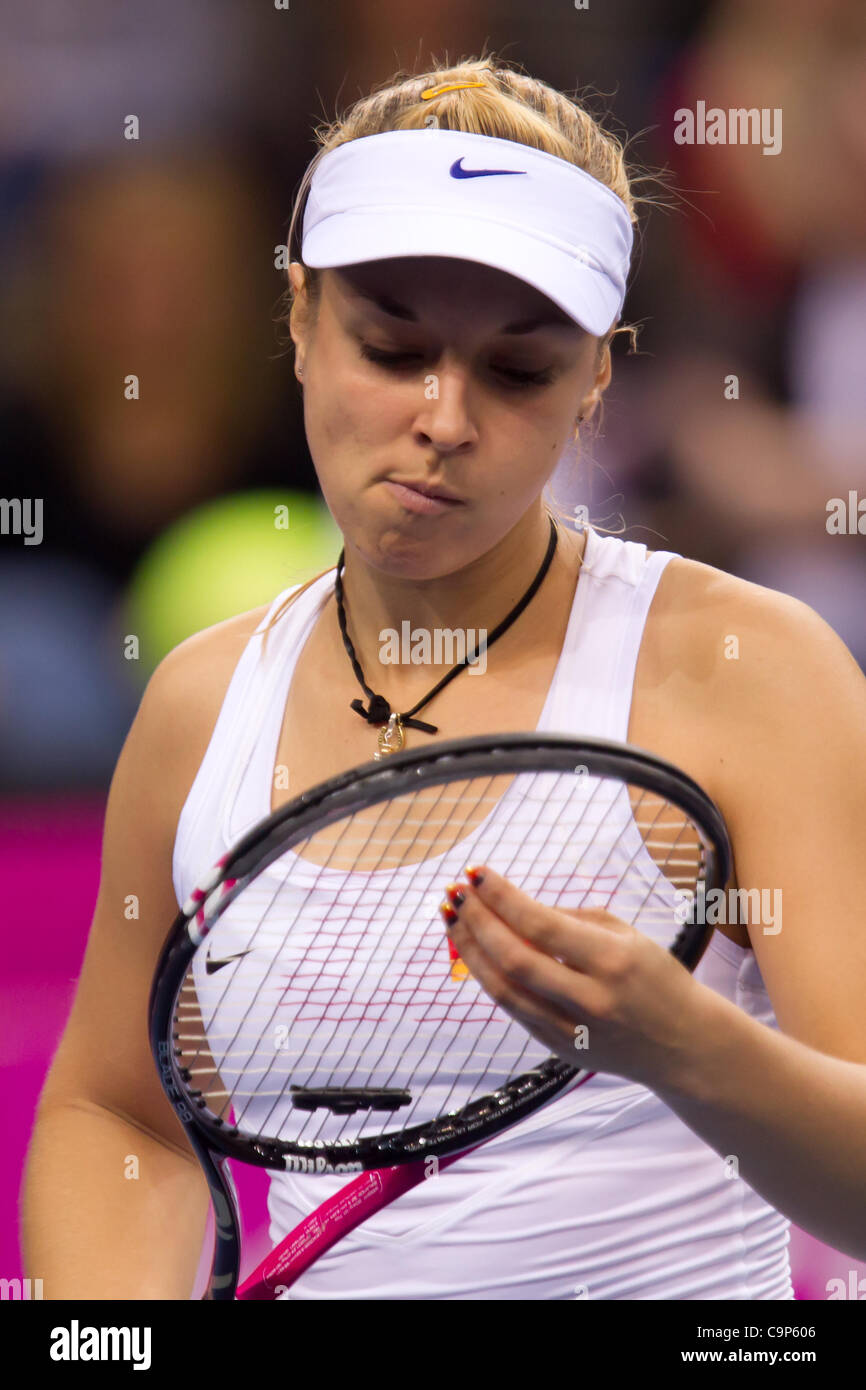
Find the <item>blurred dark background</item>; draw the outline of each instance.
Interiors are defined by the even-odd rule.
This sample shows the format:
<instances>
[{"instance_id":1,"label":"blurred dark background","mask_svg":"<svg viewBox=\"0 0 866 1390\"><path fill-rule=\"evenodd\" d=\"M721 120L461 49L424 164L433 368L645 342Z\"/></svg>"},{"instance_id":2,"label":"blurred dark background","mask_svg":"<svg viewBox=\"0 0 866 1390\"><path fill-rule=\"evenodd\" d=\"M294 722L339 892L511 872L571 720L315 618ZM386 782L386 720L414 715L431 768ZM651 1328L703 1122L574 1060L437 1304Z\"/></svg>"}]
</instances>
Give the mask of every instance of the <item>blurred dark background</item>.
<instances>
[{"instance_id":1,"label":"blurred dark background","mask_svg":"<svg viewBox=\"0 0 866 1390\"><path fill-rule=\"evenodd\" d=\"M829 499L866 500L866 9L860 0L728 0L616 0L579 9L569 0L379 0L368 5L292 0L288 10L242 0L151 0L147 6L95 0L44 0L0 12L0 497L43 500L39 543L27 544L11 509L0 542L0 779L7 932L27 918L34 954L23 953L9 1006L30 1011L3 1049L21 1082L23 1130L63 1017L93 906L105 789L147 677L165 648L196 628L265 599L336 559L305 442L300 395L274 322L286 275L274 269L275 248L286 241L293 196L313 151L312 127L393 74L492 50L563 90L592 90L594 111L629 142L631 164L670 171L675 196L645 215L624 318L642 326L635 355L618 336L602 428L556 476L557 499L588 505L592 519L654 548L671 549L799 597L823 614L866 668L866 539L827 529ZM697 105L783 110L782 151L767 155L755 144L676 144L674 111ZM30 872L47 879L61 860L79 888L49 929L64 933L69 967L53 992L38 972ZM285 558L260 556L250 516L277 496L292 500L297 548ZM234 587L214 595L201 556L227 557ZM139 118L140 139L123 138L128 116ZM134 373L141 398L127 400L123 384ZM738 379L738 399L725 398L729 378Z\"/></svg>"},{"instance_id":2,"label":"blurred dark background","mask_svg":"<svg viewBox=\"0 0 866 1390\"><path fill-rule=\"evenodd\" d=\"M636 355L619 336L602 430L557 479L557 497L588 503L593 519L653 547L673 549L803 598L826 617L865 664L864 541L826 532L827 499L866 491L866 11L856 0L828 0L819 16L804 0L735 0L722 4L625 0L580 11L565 1L354 5L293 0L290 10L218 0L140 6L49 1L6 13L0 105L0 248L1 252L0 453L3 498L43 498L41 543L0 535L0 780L9 789L105 785L147 676L167 643L213 617L192 605L163 633L179 580L196 560L185 522L217 549L231 521L230 507L208 521L207 503L269 488L317 498L296 386L274 320L285 276L274 268L274 248L286 240L293 193L314 150L311 127L395 71L491 49L564 90L588 89L616 131L629 133L631 163L670 171L673 196L645 212L625 318L642 326ZM673 112L701 99L711 106L783 110L782 150L766 156L756 145L677 145ZM290 580L266 567L261 602ZM140 121L139 140L123 138L129 115ZM127 400L123 384L138 376L140 399ZM729 376L739 379L739 400L724 398ZM123 644L130 631L142 638L137 654Z\"/></svg>"}]
</instances>

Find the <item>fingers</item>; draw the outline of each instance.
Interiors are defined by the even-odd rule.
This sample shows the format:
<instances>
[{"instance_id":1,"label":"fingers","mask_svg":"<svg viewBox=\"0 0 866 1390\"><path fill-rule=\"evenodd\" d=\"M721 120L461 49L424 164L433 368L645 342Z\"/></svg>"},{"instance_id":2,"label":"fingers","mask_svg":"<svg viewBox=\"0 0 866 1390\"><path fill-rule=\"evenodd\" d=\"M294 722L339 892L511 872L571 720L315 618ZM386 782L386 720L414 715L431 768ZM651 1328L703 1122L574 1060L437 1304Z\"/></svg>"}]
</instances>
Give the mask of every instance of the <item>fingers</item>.
<instances>
[{"instance_id":1,"label":"fingers","mask_svg":"<svg viewBox=\"0 0 866 1390\"><path fill-rule=\"evenodd\" d=\"M448 928L448 935L469 973L493 1000L549 1050L577 1066L583 1065L585 1054L574 1052L575 1023L573 1012L565 1011L540 992L528 989L503 970L499 962L484 949L479 934L469 923L469 918L479 914L470 908L465 921L454 921ZM458 917L463 919L466 908L461 906ZM539 954L529 947L523 947L526 953Z\"/></svg>"},{"instance_id":2,"label":"fingers","mask_svg":"<svg viewBox=\"0 0 866 1390\"><path fill-rule=\"evenodd\" d=\"M470 973L493 1000L555 1054L578 1068L609 1071L643 1082L683 1052L685 1006L698 986L682 965L650 937L602 909L563 910L536 902L486 866L465 870L469 883L448 887L449 902L441 904L449 938Z\"/></svg>"},{"instance_id":3,"label":"fingers","mask_svg":"<svg viewBox=\"0 0 866 1390\"><path fill-rule=\"evenodd\" d=\"M464 901L454 908L457 895L449 891L452 906L443 905L443 914L449 923L449 935L466 967L495 1001L512 1013L518 1008L536 1024L540 1021L532 1000L542 1004L542 1016L561 1029L564 1019L573 1031L576 1012L594 1012L606 1004L607 991L590 976L579 972L578 961L592 958L611 937L609 929L583 917L606 916L597 911L574 918L535 902L485 866L482 878L476 871L467 872L472 888L458 887Z\"/></svg>"},{"instance_id":4,"label":"fingers","mask_svg":"<svg viewBox=\"0 0 866 1390\"><path fill-rule=\"evenodd\" d=\"M610 972L615 973L626 958L634 929L604 909L596 907L566 910L541 904L485 865L480 868L468 865L466 873L472 888L466 899L483 905L524 942L528 943L541 953L561 963L572 970L596 976Z\"/></svg>"}]
</instances>

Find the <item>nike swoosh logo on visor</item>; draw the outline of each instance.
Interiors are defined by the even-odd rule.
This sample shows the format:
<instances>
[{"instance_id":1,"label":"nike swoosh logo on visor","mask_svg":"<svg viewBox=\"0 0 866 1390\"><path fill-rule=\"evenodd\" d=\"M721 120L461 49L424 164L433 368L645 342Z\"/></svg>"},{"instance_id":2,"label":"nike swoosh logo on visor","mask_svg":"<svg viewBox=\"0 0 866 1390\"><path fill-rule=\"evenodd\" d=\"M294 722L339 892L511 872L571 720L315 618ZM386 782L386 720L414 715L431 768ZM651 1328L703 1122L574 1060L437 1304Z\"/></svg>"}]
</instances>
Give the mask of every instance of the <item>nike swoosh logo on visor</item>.
<instances>
[{"instance_id":1,"label":"nike swoosh logo on visor","mask_svg":"<svg viewBox=\"0 0 866 1390\"><path fill-rule=\"evenodd\" d=\"M208 957L205 963L206 974L210 975L250 953L252 953L248 950L224 959L219 960L215 960Z\"/></svg>"},{"instance_id":2,"label":"nike swoosh logo on visor","mask_svg":"<svg viewBox=\"0 0 866 1390\"><path fill-rule=\"evenodd\" d=\"M527 171L504 169L465 170L462 166L463 156L451 165L449 172L452 178L461 179L498 175L521 174L526 174Z\"/></svg>"}]
</instances>

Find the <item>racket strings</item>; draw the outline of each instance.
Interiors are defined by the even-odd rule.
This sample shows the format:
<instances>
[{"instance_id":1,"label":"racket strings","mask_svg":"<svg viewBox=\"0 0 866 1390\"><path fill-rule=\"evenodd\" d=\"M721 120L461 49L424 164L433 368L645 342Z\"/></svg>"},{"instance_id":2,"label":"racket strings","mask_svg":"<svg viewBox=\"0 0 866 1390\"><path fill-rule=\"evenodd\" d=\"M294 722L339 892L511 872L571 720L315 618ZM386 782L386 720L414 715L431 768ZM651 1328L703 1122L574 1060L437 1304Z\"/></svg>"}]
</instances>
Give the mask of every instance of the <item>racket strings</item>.
<instances>
[{"instance_id":1,"label":"racket strings","mask_svg":"<svg viewBox=\"0 0 866 1390\"><path fill-rule=\"evenodd\" d=\"M323 864L310 853L312 840L305 840L293 850L297 858L309 862L320 863L321 868L330 869L340 862L340 851L346 838L356 845L354 852L346 856L346 861L353 870L359 861L366 863L370 846L380 844L383 855L367 867L365 872L380 872L384 855L395 856L395 851L399 849L412 853L418 848L419 832L426 832L428 840L434 838L430 831L439 830L441 839L441 828L450 825L452 833L446 852L465 837L468 824L477 821L479 812L487 805L493 810L501 803L501 796L490 793L493 782L505 780L510 784L513 778L504 778L500 775L486 778L473 800L466 793L467 783L460 783L461 794L455 794L454 784L442 783L433 805L427 804L423 814L413 815L419 797L400 798L409 806L399 824L407 828L407 834L401 834L399 829L391 829L388 835L376 836L379 821L387 809L392 809L395 803L376 808L378 815L362 844L348 833L360 819L345 823L343 832ZM218 1073L214 1063L199 1068L197 1055L188 1067L190 1073L199 1077ZM229 1101L240 1099L238 1091L222 1090L223 1111ZM239 1029L232 1035L223 1035L218 1040L230 1047L238 1041ZM189 981L189 994L193 1000L192 1011L196 1009L194 985ZM200 1033L185 1035L185 1041L203 1040ZM405 867L407 860L406 853L401 853L398 867ZM278 1099L282 1094L282 1088L277 1088L271 1093ZM261 1097L263 1089L259 1086L251 1094ZM211 1091L209 1099L213 1102L219 1093ZM438 818L435 814L445 807L445 814ZM489 1010L492 1015L496 1008L491 1001ZM453 809L458 807L462 813L458 818ZM265 1069L259 1067L254 1074L261 1075ZM430 868L431 878L435 870L434 863ZM382 1041L381 1053L388 1044ZM387 922L381 921L380 926L387 927ZM344 977L351 963L347 962Z\"/></svg>"},{"instance_id":2,"label":"racket strings","mask_svg":"<svg viewBox=\"0 0 866 1390\"><path fill-rule=\"evenodd\" d=\"M261 876L232 905L254 904L232 927L232 947L218 954L245 956L225 966L226 976L204 974L202 950L177 999L175 1043L188 1080L215 1117L264 1135L283 1136L289 1116L293 1138L325 1133L329 1142L358 1132L358 1117L339 1117L322 1110L300 1115L292 1109L292 1078L319 1088L358 1085L411 1093L410 1113L400 1109L398 1125L425 1118L424 1096L434 1096L436 1114L467 1103L536 1063L546 1054L469 979L456 983L437 907L444 893L443 858L472 840L499 809L494 841L483 850L486 861L533 895L565 911L600 905L657 936L675 936L670 889L693 891L704 867L702 839L684 813L656 794L628 788L629 814L623 815L623 783L545 772L461 780L402 796L332 825L296 845L279 860L279 873ZM364 1114L364 1133L394 1128L394 1115ZM495 782L519 785L519 808L490 793ZM433 844L438 852L430 859L412 857ZM265 968L249 969L259 956L266 957ZM297 1031L295 1046L281 1046Z\"/></svg>"},{"instance_id":3,"label":"racket strings","mask_svg":"<svg viewBox=\"0 0 866 1390\"><path fill-rule=\"evenodd\" d=\"M260 1098L269 1093L276 1099L281 1098L285 1091L282 1086L264 1088L256 1079L266 1073L271 1068L247 1066L245 1080L249 1083L256 1083L250 1090L246 1090L247 1097ZM195 1042L199 1047L199 1055L202 1050L202 1029L200 1029L200 1013L197 1009L195 996L190 990L190 1013L181 1019L186 1023L191 1016L196 1022L196 1032L191 1034L184 1030L181 1036L183 1042ZM210 1093L211 1105L220 1094L226 1105L230 1099L239 1100L245 1092L242 1087L236 1086L230 1091L211 1087ZM209 1076L217 1077L218 1071L213 1062L206 1062L201 1065L192 1067L192 1075L198 1082ZM221 1041L218 1035L215 1041Z\"/></svg>"},{"instance_id":4,"label":"racket strings","mask_svg":"<svg viewBox=\"0 0 866 1390\"><path fill-rule=\"evenodd\" d=\"M348 855L351 864L364 863L366 872L382 872L385 858L391 858L391 869L414 868L414 889L417 897L421 882L425 898L436 878L440 859L467 839L467 831L490 817L484 810L487 805L493 812L503 799L492 794L493 783L512 780L492 775L482 780L440 784L431 799L430 790L386 803L382 819L395 819L386 813L402 810L397 828L389 827L388 835L376 837L381 818L376 818L369 835L358 841L357 851ZM398 1058L389 1070L384 1069L385 1056L392 1047L392 1034L384 1029L377 1039L355 1039L355 1052L344 1042L342 1049L334 1048L332 1066L327 1071L328 1043L334 1042L344 1016L339 1014L334 1020L327 1043L317 1037L317 1044L322 1045L322 1086L337 1085L340 1073L359 1064L365 1043L369 1052L364 1062L371 1074L382 1073L381 1085L384 1090L395 1087ZM403 973L396 976L390 990L379 990L379 1006L385 1016L390 1007L400 1007L406 992L406 970L419 964L413 955L403 963ZM392 893L391 911L386 915L379 911L376 923L377 932L387 936L402 905L402 898ZM342 975L335 981L328 1003L343 989L356 963L356 954L347 955ZM427 1021L433 1022L437 1005L443 1022L449 1017L447 1004L434 993L426 999ZM437 846L435 857L417 862L415 856L422 841ZM422 1067L437 1043L435 1031L416 1064ZM382 855L370 864L369 855L371 844L382 844ZM342 848L347 839L352 842L353 821L337 844ZM493 1017L497 1007L487 998L484 1008L488 1019ZM443 951L447 949L437 915L436 926ZM301 858L307 859L311 842L305 841ZM275 1106L283 1099L280 1088L274 1092ZM335 858L332 854L324 867L332 870ZM401 834L402 826L415 827L412 833ZM423 979L428 962L423 960L420 974ZM421 803L424 814L413 814ZM403 847L397 862L396 847ZM426 867L426 878L417 872Z\"/></svg>"},{"instance_id":5,"label":"racket strings","mask_svg":"<svg viewBox=\"0 0 866 1390\"><path fill-rule=\"evenodd\" d=\"M452 822L458 840L474 812L487 801L494 807L500 799L490 795L489 788L495 778L491 776L486 781L486 789L480 790L473 809L468 797L455 794L453 785L444 782L438 789L433 805L427 807L424 815L412 816L411 811L418 798L411 796L373 808L377 815L372 819L369 810L343 822L342 834L332 844L322 869L340 868L340 852L344 840L349 839L354 849L345 857L349 871L354 871L359 862L365 862L371 845L381 844L382 854L365 872L379 872L382 867L382 859L402 847L411 851L416 848L420 830L430 831L436 823L433 813L438 805L463 808L463 817L460 821L449 811L442 823ZM184 1005L183 1023L198 1025L196 1031L176 1034L176 1041L199 1044L198 1049L185 1064L188 1074L202 1082L208 1075L220 1075L211 1058L204 1066L199 1065L204 1050L212 1042L217 1042L225 1059L239 1045L242 1058L247 1046L242 1040L242 1029L253 1003L252 999L242 1012L234 1033L223 1035L210 1031L206 1043L194 980L188 975L183 987ZM245 1098L236 1086L233 1090L210 1088L207 1099L218 1120L224 1119L229 1105L235 1106L235 1124L242 1125L243 1114L237 1103ZM401 835L398 828L380 837L375 836L378 824L395 805L404 801L408 802L409 812L403 814L401 825L418 828L411 834ZM317 863L312 846L332 837L332 826L325 831L303 841L291 851L296 859L309 863ZM363 819L372 820L368 833L362 843L354 830ZM245 1074L247 1079L264 1074L269 1068L248 1068ZM283 1086L278 1086L271 1092L276 1102L283 1097ZM258 1085L248 1095L258 1098L267 1093ZM256 949L255 933L250 943L250 949ZM316 878L309 892L314 892L318 882ZM405 854L401 854L400 867L405 861ZM215 1109L214 1102L218 1100L222 1103ZM279 1012L276 1004L273 1013Z\"/></svg>"},{"instance_id":6,"label":"racket strings","mask_svg":"<svg viewBox=\"0 0 866 1390\"><path fill-rule=\"evenodd\" d=\"M382 808L383 815L375 820L371 833L359 842L357 852L349 857L354 868L357 863L367 864L371 844L382 844L382 854L365 872L380 873L384 868L383 860L399 846L405 847L396 868L407 868L406 855L415 856L422 831L438 845L442 837L442 831L451 828L451 841L446 847L446 853L466 837L466 825L478 817L479 808L487 802L495 806L498 800L489 794L494 777L488 777L473 800L469 795L455 795L453 785L442 783L430 804L429 793L425 794L425 815L412 815L420 797L415 795L387 803ZM345 1071L349 1058L349 1050L344 1042L342 1050L335 1048L332 1066L327 1070L328 1045L334 1042L345 1015L337 1012L327 1041L317 1038L317 1044L322 1046L322 1076L319 1084L328 1087L339 1083L339 1070ZM377 1041L372 1037L368 1043L367 1065L372 1075L381 1069L390 1044L389 1034L383 1032ZM405 807L398 826L416 827L412 834L401 835L400 830L377 839L375 833L381 820L399 806ZM405 993L405 974L396 978L379 1002L384 1015L390 1007L401 1006L397 995ZM376 929L385 936L391 929L402 900L392 893L391 911L387 916L379 914ZM348 955L342 973L331 987L329 1004L345 986L356 960L355 955ZM390 1089L394 1084L396 1067L382 1076L382 1089ZM436 859L427 862L427 888L431 884L436 871ZM352 1058L353 1068L360 1062L362 1048L356 1044L357 1056ZM338 843L342 846L347 834L351 842L352 822ZM275 1106L282 1098L282 1090L274 1092ZM416 871L422 866L410 857L409 862ZM334 868L334 855L323 868ZM302 849L309 851L310 841L305 841ZM451 807L459 807L461 814L456 814Z\"/></svg>"}]
</instances>

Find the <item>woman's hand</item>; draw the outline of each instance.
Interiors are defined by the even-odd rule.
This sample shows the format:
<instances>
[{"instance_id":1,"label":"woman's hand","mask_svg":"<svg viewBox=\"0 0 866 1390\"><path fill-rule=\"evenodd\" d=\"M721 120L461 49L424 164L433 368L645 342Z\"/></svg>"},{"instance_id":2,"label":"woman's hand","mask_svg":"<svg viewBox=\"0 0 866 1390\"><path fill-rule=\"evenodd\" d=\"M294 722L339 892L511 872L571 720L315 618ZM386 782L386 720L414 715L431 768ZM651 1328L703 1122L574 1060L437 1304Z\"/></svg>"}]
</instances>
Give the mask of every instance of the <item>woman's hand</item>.
<instances>
[{"instance_id":1,"label":"woman's hand","mask_svg":"<svg viewBox=\"0 0 866 1390\"><path fill-rule=\"evenodd\" d=\"M700 1035L707 992L665 948L603 909L562 910L538 903L486 866L470 866L465 872L470 884L451 885L441 909L450 939L469 972L497 1003L561 1060L580 1068L620 1075L649 1086L675 1085Z\"/></svg>"}]
</instances>

